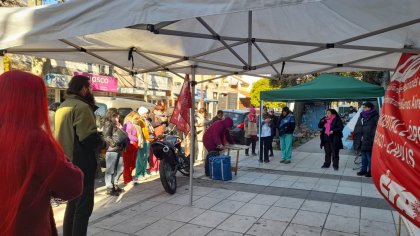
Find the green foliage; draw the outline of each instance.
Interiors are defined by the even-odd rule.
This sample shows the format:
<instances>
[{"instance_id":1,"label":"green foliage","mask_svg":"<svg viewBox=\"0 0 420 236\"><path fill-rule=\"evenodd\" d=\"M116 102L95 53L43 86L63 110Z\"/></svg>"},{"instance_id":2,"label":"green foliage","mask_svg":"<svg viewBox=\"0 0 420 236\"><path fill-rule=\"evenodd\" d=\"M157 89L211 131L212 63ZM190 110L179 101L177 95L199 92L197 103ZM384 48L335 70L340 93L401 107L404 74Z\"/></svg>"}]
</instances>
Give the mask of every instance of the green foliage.
<instances>
[{"instance_id":1,"label":"green foliage","mask_svg":"<svg viewBox=\"0 0 420 236\"><path fill-rule=\"evenodd\" d=\"M280 87L279 82L265 78L263 78L254 83L251 90L250 94L251 100L251 104L255 107L259 107L260 105L260 92L263 91L277 89L281 88ZM280 108L285 106L285 103L281 102L265 102L265 106L266 106L270 108Z\"/></svg>"}]
</instances>

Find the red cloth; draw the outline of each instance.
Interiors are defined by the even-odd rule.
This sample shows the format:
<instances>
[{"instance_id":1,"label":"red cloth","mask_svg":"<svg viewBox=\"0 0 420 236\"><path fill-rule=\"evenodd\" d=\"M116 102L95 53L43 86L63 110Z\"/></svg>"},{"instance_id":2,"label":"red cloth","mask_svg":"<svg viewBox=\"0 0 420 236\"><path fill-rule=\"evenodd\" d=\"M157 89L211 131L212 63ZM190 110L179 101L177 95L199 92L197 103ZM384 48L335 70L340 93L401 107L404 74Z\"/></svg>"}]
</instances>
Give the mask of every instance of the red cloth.
<instances>
[{"instance_id":1,"label":"red cloth","mask_svg":"<svg viewBox=\"0 0 420 236\"><path fill-rule=\"evenodd\" d=\"M203 143L207 151L216 151L218 145L226 145L225 138L228 143L233 144L234 144L234 141L230 135L228 129L232 127L233 125L233 121L230 117L226 117L224 120L218 121L214 123L208 128L203 137Z\"/></svg>"},{"instance_id":2,"label":"red cloth","mask_svg":"<svg viewBox=\"0 0 420 236\"><path fill-rule=\"evenodd\" d=\"M155 172L159 171L160 165L160 161L153 153L151 148L149 151L149 171L151 172Z\"/></svg>"},{"instance_id":3,"label":"red cloth","mask_svg":"<svg viewBox=\"0 0 420 236\"><path fill-rule=\"evenodd\" d=\"M57 235L52 211L50 203L51 196L66 200L71 200L81 195L83 187L83 174L81 170L68 161L63 161L52 155L48 155L46 151L37 161L36 171L34 176L33 176L21 203L20 209L17 215L16 222L17 227L15 235ZM8 210L8 206L2 203L6 201L1 201L0 208L0 219L5 219L5 214ZM45 191L40 191L45 180L51 173L53 172L51 177L52 181ZM2 188L8 188L9 182L2 182ZM2 196L0 199L3 200L11 196ZM24 171L22 167L22 175Z\"/></svg>"},{"instance_id":4,"label":"red cloth","mask_svg":"<svg viewBox=\"0 0 420 236\"><path fill-rule=\"evenodd\" d=\"M132 172L135 168L136 161L138 149L137 144L138 143L134 143L137 145L131 144L129 144L126 149L126 150L123 154L123 175L124 183L127 184L131 182L132 180Z\"/></svg>"},{"instance_id":5,"label":"red cloth","mask_svg":"<svg viewBox=\"0 0 420 236\"><path fill-rule=\"evenodd\" d=\"M177 129L185 133L186 134L189 132L190 128L190 117L189 110L192 106L191 95L189 79L189 75L187 74L184 81L179 97L172 115L170 120L170 124L171 123L177 126Z\"/></svg>"}]
</instances>

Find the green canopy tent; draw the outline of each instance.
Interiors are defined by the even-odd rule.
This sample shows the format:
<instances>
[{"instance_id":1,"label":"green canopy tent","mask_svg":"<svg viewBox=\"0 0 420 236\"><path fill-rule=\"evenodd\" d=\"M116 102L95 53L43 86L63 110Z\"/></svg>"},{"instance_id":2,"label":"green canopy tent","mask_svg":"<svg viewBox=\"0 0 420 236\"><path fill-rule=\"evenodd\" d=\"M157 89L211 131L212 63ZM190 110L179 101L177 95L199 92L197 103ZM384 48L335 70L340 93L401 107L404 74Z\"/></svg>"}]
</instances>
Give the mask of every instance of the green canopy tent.
<instances>
[{"instance_id":1,"label":"green canopy tent","mask_svg":"<svg viewBox=\"0 0 420 236\"><path fill-rule=\"evenodd\" d=\"M367 83L356 79L352 77L348 77L330 74L323 74L311 81L303 84L282 89L263 91L261 92L260 97L261 101L287 101L310 100L337 100L360 99L370 99L382 97L384 96L384 88L380 86Z\"/></svg>"},{"instance_id":2,"label":"green canopy tent","mask_svg":"<svg viewBox=\"0 0 420 236\"><path fill-rule=\"evenodd\" d=\"M282 89L263 91L260 94L260 117L262 114L262 110L264 101L292 101L335 100L346 100L353 99L358 100L362 99L366 100L377 99L380 107L382 96L383 98L385 92L383 87L364 82L352 77L348 77L330 74L323 74L309 82L295 86ZM260 127L261 125L261 118L260 120Z\"/></svg>"}]
</instances>

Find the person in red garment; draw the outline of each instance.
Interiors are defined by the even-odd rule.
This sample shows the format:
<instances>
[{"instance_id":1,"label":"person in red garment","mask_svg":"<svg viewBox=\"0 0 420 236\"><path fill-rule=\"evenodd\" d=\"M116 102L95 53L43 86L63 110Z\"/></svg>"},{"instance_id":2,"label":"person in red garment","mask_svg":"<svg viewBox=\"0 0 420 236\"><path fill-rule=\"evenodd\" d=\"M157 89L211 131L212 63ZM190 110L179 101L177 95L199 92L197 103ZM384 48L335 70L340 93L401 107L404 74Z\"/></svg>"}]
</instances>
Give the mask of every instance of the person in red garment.
<instances>
[{"instance_id":1,"label":"person in red garment","mask_svg":"<svg viewBox=\"0 0 420 236\"><path fill-rule=\"evenodd\" d=\"M53 213L50 203L52 197L67 200L74 199L82 193L83 183L83 174L80 169L69 162L63 151L52 135L49 122L46 89L43 80L39 77L25 72L14 70L0 75L0 124L0 173L2 173L2 179L0 199L0 235L57 235Z\"/></svg>"},{"instance_id":2,"label":"person in red garment","mask_svg":"<svg viewBox=\"0 0 420 236\"><path fill-rule=\"evenodd\" d=\"M203 136L203 140L204 146L208 152L205 161L205 172L206 176L209 176L209 159L210 157L219 155L219 151L224 150L227 143L234 144L234 141L230 135L229 131L232 127L234 122L230 117L226 117L224 120L217 121L210 126Z\"/></svg>"}]
</instances>

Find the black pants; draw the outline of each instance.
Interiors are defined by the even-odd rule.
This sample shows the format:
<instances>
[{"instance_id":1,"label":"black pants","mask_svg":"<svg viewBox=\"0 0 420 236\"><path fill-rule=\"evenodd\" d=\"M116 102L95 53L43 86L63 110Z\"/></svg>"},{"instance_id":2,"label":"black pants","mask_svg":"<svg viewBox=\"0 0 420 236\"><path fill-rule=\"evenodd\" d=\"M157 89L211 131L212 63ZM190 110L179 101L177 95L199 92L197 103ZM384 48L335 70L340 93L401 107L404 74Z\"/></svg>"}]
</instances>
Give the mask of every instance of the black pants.
<instances>
[{"instance_id":1,"label":"black pants","mask_svg":"<svg viewBox=\"0 0 420 236\"><path fill-rule=\"evenodd\" d=\"M209 166L209 158L211 157L220 155L219 151L209 151L205 159L205 175L208 176L210 175Z\"/></svg>"},{"instance_id":2,"label":"black pants","mask_svg":"<svg viewBox=\"0 0 420 236\"><path fill-rule=\"evenodd\" d=\"M324 148L325 152L325 157L324 166L325 166L329 167L331 164L331 159L332 161L334 169L339 167L339 148L334 147L333 143L331 142L325 142Z\"/></svg>"},{"instance_id":3,"label":"black pants","mask_svg":"<svg viewBox=\"0 0 420 236\"><path fill-rule=\"evenodd\" d=\"M93 160L73 160L73 163L81 169L84 174L83 189L82 195L76 199L68 202L65 213L63 227L63 236L82 236L87 235L87 231L89 220L93 210L94 204L94 180L96 169L96 159L89 158Z\"/></svg>"},{"instance_id":4,"label":"black pants","mask_svg":"<svg viewBox=\"0 0 420 236\"><path fill-rule=\"evenodd\" d=\"M270 136L268 137L261 137L260 147L259 160L262 161L268 161L269 159L269 150L272 145L271 137Z\"/></svg>"},{"instance_id":5,"label":"black pants","mask_svg":"<svg viewBox=\"0 0 420 236\"><path fill-rule=\"evenodd\" d=\"M251 145L252 150L252 154L255 154L257 138L256 136L252 136L248 138L246 138L246 144L247 146ZM249 154L249 148L247 149L245 149L245 154Z\"/></svg>"},{"instance_id":6,"label":"black pants","mask_svg":"<svg viewBox=\"0 0 420 236\"><path fill-rule=\"evenodd\" d=\"M270 136L270 139L269 152L270 155L273 155L273 147L272 143L274 138L274 136Z\"/></svg>"}]
</instances>

